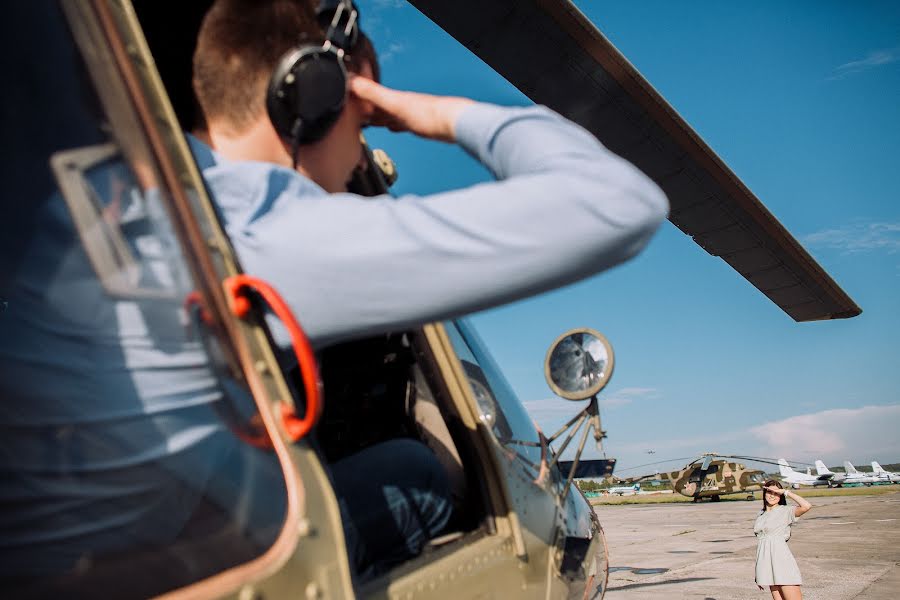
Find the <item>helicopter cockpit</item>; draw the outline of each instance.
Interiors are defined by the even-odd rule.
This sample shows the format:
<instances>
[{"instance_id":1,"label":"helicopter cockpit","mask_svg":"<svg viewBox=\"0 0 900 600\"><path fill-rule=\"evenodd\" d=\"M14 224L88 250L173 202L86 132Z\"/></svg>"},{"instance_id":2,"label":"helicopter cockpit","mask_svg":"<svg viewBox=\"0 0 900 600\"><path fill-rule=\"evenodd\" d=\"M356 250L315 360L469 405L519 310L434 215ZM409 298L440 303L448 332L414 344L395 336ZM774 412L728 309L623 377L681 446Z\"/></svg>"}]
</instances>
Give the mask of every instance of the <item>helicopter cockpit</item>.
<instances>
[{"instance_id":1,"label":"helicopter cockpit","mask_svg":"<svg viewBox=\"0 0 900 600\"><path fill-rule=\"evenodd\" d=\"M254 582L275 593L349 597L416 589L424 580L452 595L453 582L463 580L473 593L503 585L544 597L549 588L604 591L606 550L596 517L556 466L548 467L548 446L468 322L456 321L325 347L317 356L319 368L282 369L261 319L239 317L225 281L233 281L240 269L205 192L177 119L190 120L169 73L189 57L176 30L196 25L190 8L175 25L159 3L114 2L46 2L10 7L3 36L8 45L29 50L6 70L17 84L4 100L4 129L17 152L1 162L7 187L3 205L0 333L0 394L3 398L3 545L0 575L4 588L22 597L86 596L106 588L119 597L147 597L188 589L199 595L220 595ZM419 556L366 583L353 576L327 467L361 449L398 437L419 440L432 450L448 474L454 502L453 519ZM255 309L263 294L240 296Z\"/></svg>"}]
</instances>

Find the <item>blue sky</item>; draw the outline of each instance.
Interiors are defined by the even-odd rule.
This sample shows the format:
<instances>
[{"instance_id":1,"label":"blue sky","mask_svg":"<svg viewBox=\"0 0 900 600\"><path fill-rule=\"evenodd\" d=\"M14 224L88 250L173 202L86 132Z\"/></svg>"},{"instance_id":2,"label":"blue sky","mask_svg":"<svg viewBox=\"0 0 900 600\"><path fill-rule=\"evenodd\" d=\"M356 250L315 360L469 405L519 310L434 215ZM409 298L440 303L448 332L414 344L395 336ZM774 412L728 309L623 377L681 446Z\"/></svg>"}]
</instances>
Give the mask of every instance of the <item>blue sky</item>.
<instances>
[{"instance_id":1,"label":"blue sky","mask_svg":"<svg viewBox=\"0 0 900 600\"><path fill-rule=\"evenodd\" d=\"M544 381L542 365L548 345L567 328L589 326L604 332L616 350L616 371L602 398L607 456L619 458L619 468L709 451L783 457L808 463L819 457L829 464L900 461L900 90L900 4L892 2L756 2L730 6L716 1L615 3L593 1L575 3L655 87L865 311L859 318L842 321L797 324L719 259L708 255L668 222L641 256L621 267L570 287L473 316L474 322L521 399L544 430L554 430L582 407L553 397ZM408 4L397 0L361 0L362 23L381 55L384 83L398 88L464 96L500 104L529 104L524 96ZM485 171L455 147L373 130L367 134L373 145L384 147L397 162L401 176L394 191L426 193L465 186L489 178Z\"/></svg>"}]
</instances>

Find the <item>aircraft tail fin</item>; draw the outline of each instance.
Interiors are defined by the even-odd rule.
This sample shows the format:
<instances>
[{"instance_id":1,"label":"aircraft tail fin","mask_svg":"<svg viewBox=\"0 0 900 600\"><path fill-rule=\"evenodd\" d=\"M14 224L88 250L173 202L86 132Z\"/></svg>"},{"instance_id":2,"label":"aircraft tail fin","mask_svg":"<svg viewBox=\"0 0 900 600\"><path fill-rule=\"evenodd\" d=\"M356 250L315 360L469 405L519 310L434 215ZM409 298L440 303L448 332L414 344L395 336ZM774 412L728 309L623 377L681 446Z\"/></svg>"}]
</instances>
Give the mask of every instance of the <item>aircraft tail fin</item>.
<instances>
[{"instance_id":1,"label":"aircraft tail fin","mask_svg":"<svg viewBox=\"0 0 900 600\"><path fill-rule=\"evenodd\" d=\"M847 473L850 474L856 474L858 473L855 467L848 461L843 461L843 464Z\"/></svg>"},{"instance_id":2,"label":"aircraft tail fin","mask_svg":"<svg viewBox=\"0 0 900 600\"><path fill-rule=\"evenodd\" d=\"M824 475L833 474L821 460L816 460L815 462L816 470L818 475Z\"/></svg>"},{"instance_id":3,"label":"aircraft tail fin","mask_svg":"<svg viewBox=\"0 0 900 600\"><path fill-rule=\"evenodd\" d=\"M871 465L874 473L882 473L886 471L881 467L879 463L875 461L871 461Z\"/></svg>"},{"instance_id":4,"label":"aircraft tail fin","mask_svg":"<svg viewBox=\"0 0 900 600\"><path fill-rule=\"evenodd\" d=\"M793 473L793 469L789 465L785 459L779 458L778 460L780 476L785 477L789 477Z\"/></svg>"}]
</instances>

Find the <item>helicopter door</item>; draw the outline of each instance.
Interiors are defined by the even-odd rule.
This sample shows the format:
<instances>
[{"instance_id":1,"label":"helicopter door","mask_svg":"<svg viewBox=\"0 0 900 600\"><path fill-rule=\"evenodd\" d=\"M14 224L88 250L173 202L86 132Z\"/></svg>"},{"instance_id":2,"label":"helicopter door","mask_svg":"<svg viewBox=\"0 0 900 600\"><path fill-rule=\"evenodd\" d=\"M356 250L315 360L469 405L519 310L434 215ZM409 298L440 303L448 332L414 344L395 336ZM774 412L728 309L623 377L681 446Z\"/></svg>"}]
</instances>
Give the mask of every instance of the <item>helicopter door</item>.
<instances>
[{"instance_id":1,"label":"helicopter door","mask_svg":"<svg viewBox=\"0 0 900 600\"><path fill-rule=\"evenodd\" d=\"M0 489L0 587L12 597L87 597L114 591L117 597L148 597L178 589L240 566L248 568L262 561L282 536L291 507L287 467L262 421L260 409L243 378L227 334L203 339L193 312L185 309L185 299L201 285L196 255L186 252L179 223L169 216L172 191L160 174L161 168L88 4L38 1L6 6L2 38L6 84L2 110L6 152L3 158L0 307L0 467L5 481ZM213 330L223 331L222 316L211 307L203 313Z\"/></svg>"}]
</instances>

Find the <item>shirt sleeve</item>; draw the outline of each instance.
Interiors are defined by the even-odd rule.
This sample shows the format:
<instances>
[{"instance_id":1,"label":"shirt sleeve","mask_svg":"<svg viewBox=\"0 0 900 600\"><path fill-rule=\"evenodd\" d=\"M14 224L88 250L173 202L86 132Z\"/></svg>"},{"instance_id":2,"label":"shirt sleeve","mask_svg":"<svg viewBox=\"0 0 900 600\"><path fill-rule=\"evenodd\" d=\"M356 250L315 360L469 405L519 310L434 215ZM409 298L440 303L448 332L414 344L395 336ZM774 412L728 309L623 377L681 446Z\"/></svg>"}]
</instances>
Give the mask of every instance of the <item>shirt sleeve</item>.
<instances>
[{"instance_id":1,"label":"shirt sleeve","mask_svg":"<svg viewBox=\"0 0 900 600\"><path fill-rule=\"evenodd\" d=\"M456 125L458 144L490 170L498 180L435 195L364 198L350 194L302 196L299 184L271 177L263 204L245 223L233 223L229 230L246 272L267 277L291 305L315 345L399 329L477 311L569 284L621 263L641 250L666 216L669 204L660 189L634 166L610 152L587 131L543 107L510 108L476 103L463 111Z\"/></svg>"}]
</instances>

